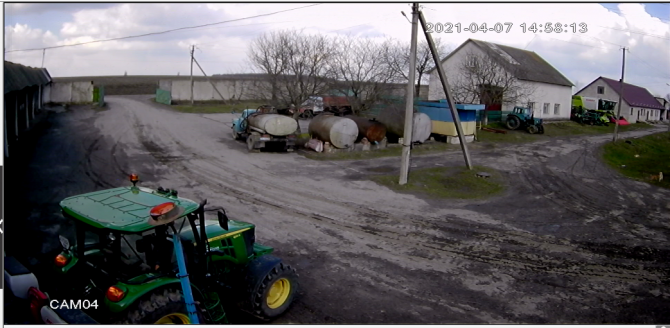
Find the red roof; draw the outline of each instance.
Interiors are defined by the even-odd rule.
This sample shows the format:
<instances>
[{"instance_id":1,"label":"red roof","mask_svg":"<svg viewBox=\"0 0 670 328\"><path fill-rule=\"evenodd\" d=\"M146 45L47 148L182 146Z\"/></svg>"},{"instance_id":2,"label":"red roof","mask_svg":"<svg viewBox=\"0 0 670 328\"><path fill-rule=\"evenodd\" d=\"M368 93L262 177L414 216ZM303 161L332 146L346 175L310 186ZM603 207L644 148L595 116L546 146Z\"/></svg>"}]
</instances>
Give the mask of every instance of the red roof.
<instances>
[{"instance_id":1,"label":"red roof","mask_svg":"<svg viewBox=\"0 0 670 328\"><path fill-rule=\"evenodd\" d=\"M629 84L624 82L624 85L622 98L632 107L642 107L652 109L665 109L647 89L637 86ZM605 82L618 94L621 84L619 81L603 77L599 77Z\"/></svg>"}]
</instances>

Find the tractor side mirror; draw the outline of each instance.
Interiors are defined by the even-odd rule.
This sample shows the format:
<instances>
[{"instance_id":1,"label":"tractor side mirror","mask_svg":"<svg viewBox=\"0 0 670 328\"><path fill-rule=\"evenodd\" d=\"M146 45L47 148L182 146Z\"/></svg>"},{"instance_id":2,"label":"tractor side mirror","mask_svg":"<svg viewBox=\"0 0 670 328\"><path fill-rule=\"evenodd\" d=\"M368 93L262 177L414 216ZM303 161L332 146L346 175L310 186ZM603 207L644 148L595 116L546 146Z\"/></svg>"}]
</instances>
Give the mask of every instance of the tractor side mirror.
<instances>
[{"instance_id":1,"label":"tractor side mirror","mask_svg":"<svg viewBox=\"0 0 670 328\"><path fill-rule=\"evenodd\" d=\"M224 209L224 211L218 211L217 213L219 224L223 229L227 230L229 229L228 225L228 221L229 221Z\"/></svg>"}]
</instances>

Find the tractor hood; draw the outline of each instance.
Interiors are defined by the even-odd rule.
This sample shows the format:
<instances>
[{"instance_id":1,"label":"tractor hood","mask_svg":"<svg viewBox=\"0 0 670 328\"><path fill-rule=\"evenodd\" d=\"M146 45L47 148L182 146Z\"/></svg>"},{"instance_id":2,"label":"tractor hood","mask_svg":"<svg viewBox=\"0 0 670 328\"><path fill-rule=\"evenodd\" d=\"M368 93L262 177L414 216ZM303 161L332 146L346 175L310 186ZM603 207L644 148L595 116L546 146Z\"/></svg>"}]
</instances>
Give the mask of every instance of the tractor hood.
<instances>
[{"instance_id":1,"label":"tractor hood","mask_svg":"<svg viewBox=\"0 0 670 328\"><path fill-rule=\"evenodd\" d=\"M157 205L168 202L184 207L184 216L196 210L200 205L191 200L155 191L151 189L139 187L121 187L69 197L60 202L60 206L65 214L96 228L110 229L129 233L142 232L156 227L149 224L150 210Z\"/></svg>"}]
</instances>

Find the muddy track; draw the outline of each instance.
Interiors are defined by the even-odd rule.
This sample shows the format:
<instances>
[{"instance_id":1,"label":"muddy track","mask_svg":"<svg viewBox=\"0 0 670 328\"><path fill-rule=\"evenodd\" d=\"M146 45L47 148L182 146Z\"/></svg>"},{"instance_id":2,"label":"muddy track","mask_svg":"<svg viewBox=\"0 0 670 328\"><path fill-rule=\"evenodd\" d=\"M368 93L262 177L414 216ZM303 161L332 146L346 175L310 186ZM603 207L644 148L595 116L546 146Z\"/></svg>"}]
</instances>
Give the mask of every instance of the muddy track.
<instances>
[{"instance_id":1,"label":"muddy track","mask_svg":"<svg viewBox=\"0 0 670 328\"><path fill-rule=\"evenodd\" d=\"M232 171L216 158L197 153L198 160L182 160L180 173L189 180L198 182L231 197L238 198L255 205L261 205L313 223L318 226L365 235L367 240L378 240L374 244L388 251L406 250L404 256L413 257L407 253L413 249L440 255L442 259L459 258L504 267L541 272L602 279L658 283L667 280L667 272L650 269L642 272L636 267L614 263L587 264L586 259L591 258L594 254L578 250L567 241L525 233L480 228L474 237L479 240L479 244L463 243L456 238L441 238L426 232L421 228L437 228L455 236L471 233L471 227L448 227L443 224L444 218L425 216L410 218L393 215L387 212L365 208L360 205L325 198L316 194L275 184L271 185L256 176L240 171ZM549 183L534 191L552 190L562 196L557 198L561 205L576 204L580 201L591 201L578 196L580 191L569 186L545 167L540 166L542 173L550 175ZM139 124L134 124L135 132L146 149L160 162L166 164L174 160L166 158L163 148L149 139L150 134ZM301 209L295 203L301 199L308 199L312 202L318 201L341 207L337 213L322 214ZM558 245L583 260L571 260L544 254L533 254L523 248L555 249ZM515 251L495 252L481 242L488 242L500 245L513 244L518 247ZM168 131L163 131L173 139L166 143L178 145L179 153L193 153L198 150L188 148L181 143ZM374 222L361 222L361 217L380 218ZM413 229L398 229L400 223ZM233 179L218 173L225 170ZM605 207L599 207L599 211L610 211ZM264 186L262 192L257 191L257 186ZM354 215L348 213L352 208L356 209Z\"/></svg>"}]
</instances>

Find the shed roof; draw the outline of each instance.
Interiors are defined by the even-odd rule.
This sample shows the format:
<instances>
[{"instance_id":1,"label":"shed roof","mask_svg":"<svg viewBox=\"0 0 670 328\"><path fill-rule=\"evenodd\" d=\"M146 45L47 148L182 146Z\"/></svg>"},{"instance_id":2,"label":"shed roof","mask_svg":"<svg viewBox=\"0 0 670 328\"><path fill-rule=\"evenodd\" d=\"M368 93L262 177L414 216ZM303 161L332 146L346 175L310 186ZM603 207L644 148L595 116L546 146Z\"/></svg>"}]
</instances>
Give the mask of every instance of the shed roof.
<instances>
[{"instance_id":1,"label":"shed roof","mask_svg":"<svg viewBox=\"0 0 670 328\"><path fill-rule=\"evenodd\" d=\"M27 87L47 84L51 82L51 76L45 68L35 68L13 63L8 61L4 61L4 94L14 91L20 90Z\"/></svg>"},{"instance_id":2,"label":"shed roof","mask_svg":"<svg viewBox=\"0 0 670 328\"><path fill-rule=\"evenodd\" d=\"M624 82L623 94L622 97L624 101L633 107L642 107L652 109L666 109L659 102L647 89ZM604 77L601 76L574 94L578 94L597 81L601 79L618 95L621 87L620 81Z\"/></svg>"},{"instance_id":3,"label":"shed roof","mask_svg":"<svg viewBox=\"0 0 670 328\"><path fill-rule=\"evenodd\" d=\"M472 39L469 39L441 60L446 61L450 56L460 50L463 46L469 42L473 43L492 58L496 59L505 67L515 74L515 77L520 80L545 83L566 86L573 86L573 83L535 52L525 50L489 42Z\"/></svg>"}]
</instances>

